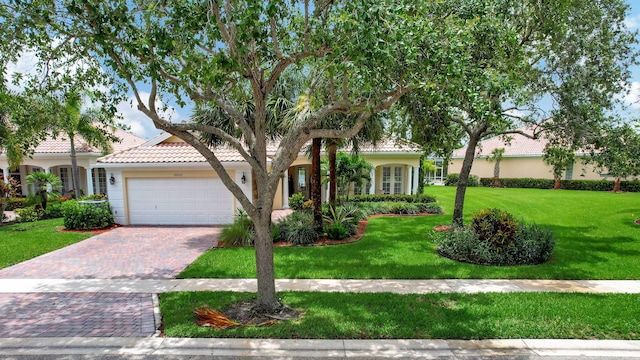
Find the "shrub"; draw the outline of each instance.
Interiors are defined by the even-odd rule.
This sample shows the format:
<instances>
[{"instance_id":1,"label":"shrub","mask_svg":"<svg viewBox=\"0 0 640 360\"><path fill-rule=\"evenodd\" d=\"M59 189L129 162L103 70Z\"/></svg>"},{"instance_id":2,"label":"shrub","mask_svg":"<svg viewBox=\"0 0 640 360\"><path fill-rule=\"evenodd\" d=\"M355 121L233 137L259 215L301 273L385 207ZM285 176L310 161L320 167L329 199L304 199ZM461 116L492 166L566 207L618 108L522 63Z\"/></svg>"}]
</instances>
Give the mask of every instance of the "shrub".
<instances>
[{"instance_id":1,"label":"shrub","mask_svg":"<svg viewBox=\"0 0 640 360\"><path fill-rule=\"evenodd\" d=\"M18 197L13 197L9 199L9 202L6 209L4 210L11 211L26 207L27 205L27 200L26 198Z\"/></svg>"},{"instance_id":2,"label":"shrub","mask_svg":"<svg viewBox=\"0 0 640 360\"><path fill-rule=\"evenodd\" d=\"M224 227L220 233L219 244L226 247L237 246L249 246L253 245L255 238L255 233L253 223L245 211L239 208L232 224Z\"/></svg>"},{"instance_id":3,"label":"shrub","mask_svg":"<svg viewBox=\"0 0 640 360\"><path fill-rule=\"evenodd\" d=\"M479 241L484 242L491 242L497 247L509 246L520 227L511 214L498 209L483 209L474 214L471 219L471 228L478 237Z\"/></svg>"},{"instance_id":4,"label":"shrub","mask_svg":"<svg viewBox=\"0 0 640 360\"><path fill-rule=\"evenodd\" d=\"M362 195L353 195L349 197L349 202L353 202L357 203L364 202L392 202L425 203L431 203L436 201L435 197L430 195L422 194L413 195L399 194L366 194ZM340 197L341 199L344 197Z\"/></svg>"},{"instance_id":5,"label":"shrub","mask_svg":"<svg viewBox=\"0 0 640 360\"><path fill-rule=\"evenodd\" d=\"M296 211L300 211L303 210L305 201L304 199L304 195L301 193L294 193L289 199L289 204L290 208Z\"/></svg>"},{"instance_id":6,"label":"shrub","mask_svg":"<svg viewBox=\"0 0 640 360\"><path fill-rule=\"evenodd\" d=\"M15 209L16 217L17 222L32 222L36 221L40 219L42 215L42 210L38 211L35 206L26 207Z\"/></svg>"},{"instance_id":7,"label":"shrub","mask_svg":"<svg viewBox=\"0 0 640 360\"><path fill-rule=\"evenodd\" d=\"M323 216L325 227L332 227L336 224L340 224L342 228L343 228L347 231L347 235L354 234L356 233L358 220L354 218L349 211L354 209L352 208L347 208L340 206L336 207L330 206L327 214ZM345 235L343 238L347 237Z\"/></svg>"},{"instance_id":8,"label":"shrub","mask_svg":"<svg viewBox=\"0 0 640 360\"><path fill-rule=\"evenodd\" d=\"M314 229L313 224L313 215L305 212L295 212L275 224L279 228L277 230L280 235L280 239L295 245L308 245L318 241L318 235Z\"/></svg>"},{"instance_id":9,"label":"shrub","mask_svg":"<svg viewBox=\"0 0 640 360\"><path fill-rule=\"evenodd\" d=\"M485 232L481 235L474 231L473 225L468 227L455 227L449 232L436 233L435 238L437 245L436 250L442 256L458 261L486 265L534 265L548 261L552 254L555 245L552 230L533 224L529 225L517 225L517 229L510 238L503 237L504 232L499 236L491 236L495 234L487 234L485 229L480 230ZM484 210L482 216L478 213L478 219L501 219L505 222L499 222L499 226L505 226L510 229L514 222L510 214L494 209ZM480 223L485 225L491 221L483 221ZM484 241L481 236L485 237Z\"/></svg>"},{"instance_id":10,"label":"shrub","mask_svg":"<svg viewBox=\"0 0 640 360\"><path fill-rule=\"evenodd\" d=\"M83 200L107 200L106 195L104 194L92 194L90 195L84 196L80 199Z\"/></svg>"},{"instance_id":11,"label":"shrub","mask_svg":"<svg viewBox=\"0 0 640 360\"><path fill-rule=\"evenodd\" d=\"M452 173L454 174L448 174L444 181L444 185L447 186L457 186L460 178L460 175L456 173ZM477 175L470 174L468 178L467 185L469 187L475 187L480 186L480 181Z\"/></svg>"},{"instance_id":12,"label":"shrub","mask_svg":"<svg viewBox=\"0 0 640 360\"><path fill-rule=\"evenodd\" d=\"M63 203L62 210L64 218L63 222L66 229L73 230L83 230L100 229L108 227L114 224L115 220L110 204L107 202L95 204L83 204L74 200L70 200Z\"/></svg>"},{"instance_id":13,"label":"shrub","mask_svg":"<svg viewBox=\"0 0 640 360\"><path fill-rule=\"evenodd\" d=\"M421 213L442 214L443 212L441 208L435 203L417 203L395 202L363 202L358 204L364 213L368 215L379 214L414 214Z\"/></svg>"},{"instance_id":14,"label":"shrub","mask_svg":"<svg viewBox=\"0 0 640 360\"><path fill-rule=\"evenodd\" d=\"M329 239L338 240L342 240L346 238L350 235L350 231L341 223L336 222L329 225L325 226L324 231L326 232L327 236Z\"/></svg>"},{"instance_id":15,"label":"shrub","mask_svg":"<svg viewBox=\"0 0 640 360\"><path fill-rule=\"evenodd\" d=\"M60 202L55 202L57 203L52 203L48 205L47 209L42 216L43 219L48 219L59 218L63 217L62 203Z\"/></svg>"}]
</instances>

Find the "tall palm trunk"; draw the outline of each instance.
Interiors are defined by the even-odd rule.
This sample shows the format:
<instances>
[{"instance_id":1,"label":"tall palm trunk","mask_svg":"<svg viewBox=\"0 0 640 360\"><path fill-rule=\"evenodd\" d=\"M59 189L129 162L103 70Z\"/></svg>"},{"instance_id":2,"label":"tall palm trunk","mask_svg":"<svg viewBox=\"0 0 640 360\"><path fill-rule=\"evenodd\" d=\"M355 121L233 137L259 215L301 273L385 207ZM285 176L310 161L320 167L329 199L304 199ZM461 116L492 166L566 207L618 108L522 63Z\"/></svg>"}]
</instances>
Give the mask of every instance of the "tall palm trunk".
<instances>
[{"instance_id":1,"label":"tall palm trunk","mask_svg":"<svg viewBox=\"0 0 640 360\"><path fill-rule=\"evenodd\" d=\"M74 195L75 199L78 199L80 195L79 174L79 169L78 169L76 152L75 147L75 140L73 135L69 135L70 141L70 155L72 167L72 183L74 191Z\"/></svg>"},{"instance_id":2,"label":"tall palm trunk","mask_svg":"<svg viewBox=\"0 0 640 360\"><path fill-rule=\"evenodd\" d=\"M311 198L313 205L313 211L314 227L317 232L322 231L322 212L321 203L322 203L321 188L320 154L322 139L320 138L314 138L312 144L312 155L311 184Z\"/></svg>"},{"instance_id":3,"label":"tall palm trunk","mask_svg":"<svg viewBox=\"0 0 640 360\"><path fill-rule=\"evenodd\" d=\"M333 205L336 203L337 189L336 159L337 149L337 145L335 142L331 142L328 147L329 172L329 203Z\"/></svg>"}]
</instances>

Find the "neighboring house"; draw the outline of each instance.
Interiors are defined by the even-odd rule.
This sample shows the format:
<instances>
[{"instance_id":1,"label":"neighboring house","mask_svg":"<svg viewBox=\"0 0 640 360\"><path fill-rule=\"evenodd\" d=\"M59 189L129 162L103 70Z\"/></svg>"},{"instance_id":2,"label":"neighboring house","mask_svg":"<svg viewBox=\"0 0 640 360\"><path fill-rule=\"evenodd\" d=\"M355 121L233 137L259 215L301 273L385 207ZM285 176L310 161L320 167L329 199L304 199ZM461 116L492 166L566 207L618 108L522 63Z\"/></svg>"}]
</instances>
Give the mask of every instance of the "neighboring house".
<instances>
[{"instance_id":1,"label":"neighboring house","mask_svg":"<svg viewBox=\"0 0 640 360\"><path fill-rule=\"evenodd\" d=\"M111 179L107 185L108 195L118 223L123 224L206 225L231 223L239 204L201 154L180 139L167 133L163 133L139 146L100 158L96 166L106 169L106 178ZM411 194L416 192L420 154L420 149L417 145L402 141L387 140L379 143L377 147L361 147L359 154L376 167L371 174L372 182L354 191L360 193L393 193ZM290 167L281 184L274 200L274 209L288 208L288 199L293 193L301 192L308 198L311 169L311 159L301 153ZM235 150L223 147L215 150L219 159L231 176L247 195L251 199L251 168ZM272 146L268 149L268 156L275 154L276 147Z\"/></svg>"},{"instance_id":2,"label":"neighboring house","mask_svg":"<svg viewBox=\"0 0 640 360\"><path fill-rule=\"evenodd\" d=\"M500 178L536 178L553 179L552 167L544 163L542 158L547 141L544 137L534 139L518 134L510 134L507 142L503 136L493 137L480 142L476 150L476 154L470 174L483 178L493 178L495 163L487 160L493 150L497 148L505 148L503 158L500 164ZM569 180L575 179L592 180L600 180L608 176L594 170L593 166L585 164L583 160L586 155L582 152L576 152L575 163L566 169L564 179ZM464 147L453 152L448 169L448 173L460 173L467 148Z\"/></svg>"},{"instance_id":3,"label":"neighboring house","mask_svg":"<svg viewBox=\"0 0 640 360\"><path fill-rule=\"evenodd\" d=\"M20 190L22 195L27 195L34 190L25 184L26 176L34 172L43 172L52 173L60 177L62 184L61 194L68 194L73 188L71 176L70 142L67 136L61 134L56 138L48 137L37 146L31 156L25 158L17 169L10 171L5 152L0 154L0 179L6 180L7 176L11 176L23 184ZM88 195L98 193L107 194L107 180L105 170L97 164L97 159L103 156L99 149L89 146L79 135L75 141L75 145L79 172L81 192ZM146 140L123 130L117 129L114 133L122 142L112 144L113 152L119 152L144 143Z\"/></svg>"}]
</instances>

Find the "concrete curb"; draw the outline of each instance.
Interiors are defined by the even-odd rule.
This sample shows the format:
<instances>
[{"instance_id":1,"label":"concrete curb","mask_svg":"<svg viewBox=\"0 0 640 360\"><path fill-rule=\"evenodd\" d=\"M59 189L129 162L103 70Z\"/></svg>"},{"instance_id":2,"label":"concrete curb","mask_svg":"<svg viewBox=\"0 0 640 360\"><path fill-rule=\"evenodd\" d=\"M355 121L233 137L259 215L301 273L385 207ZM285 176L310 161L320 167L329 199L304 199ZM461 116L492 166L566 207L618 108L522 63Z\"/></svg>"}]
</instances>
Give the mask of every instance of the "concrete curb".
<instances>
[{"instance_id":1,"label":"concrete curb","mask_svg":"<svg viewBox=\"0 0 640 360\"><path fill-rule=\"evenodd\" d=\"M113 356L204 356L246 358L391 358L486 357L595 357L640 358L640 341L602 340L562 340L540 339L478 340L283 340L261 339L201 339L159 338L0 338L0 355L8 356L74 355Z\"/></svg>"}]
</instances>

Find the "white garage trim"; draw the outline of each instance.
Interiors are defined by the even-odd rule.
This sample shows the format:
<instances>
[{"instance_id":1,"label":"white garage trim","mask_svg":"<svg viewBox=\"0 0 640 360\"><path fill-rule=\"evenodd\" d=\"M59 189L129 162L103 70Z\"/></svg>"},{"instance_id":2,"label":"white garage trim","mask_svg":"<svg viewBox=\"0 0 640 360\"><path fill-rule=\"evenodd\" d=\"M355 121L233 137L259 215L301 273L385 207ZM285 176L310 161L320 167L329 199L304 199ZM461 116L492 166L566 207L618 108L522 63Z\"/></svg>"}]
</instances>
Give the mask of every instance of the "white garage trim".
<instances>
[{"instance_id":1,"label":"white garage trim","mask_svg":"<svg viewBox=\"0 0 640 360\"><path fill-rule=\"evenodd\" d=\"M209 225L228 224L232 222L235 209L234 198L219 178L207 177L188 177L188 173L183 175L186 177L130 177L126 179L128 218L128 223L134 225Z\"/></svg>"}]
</instances>

